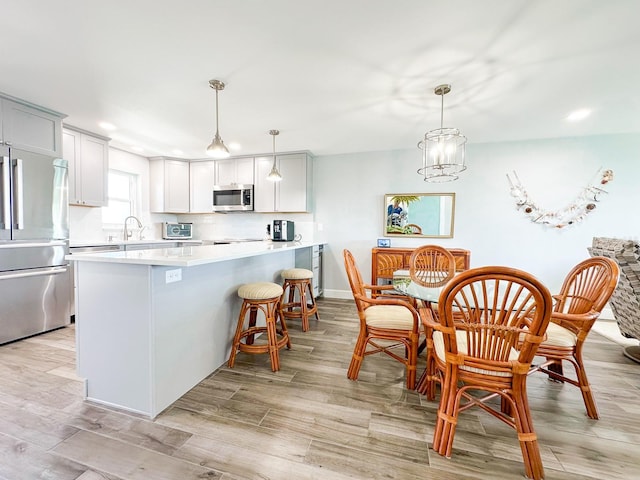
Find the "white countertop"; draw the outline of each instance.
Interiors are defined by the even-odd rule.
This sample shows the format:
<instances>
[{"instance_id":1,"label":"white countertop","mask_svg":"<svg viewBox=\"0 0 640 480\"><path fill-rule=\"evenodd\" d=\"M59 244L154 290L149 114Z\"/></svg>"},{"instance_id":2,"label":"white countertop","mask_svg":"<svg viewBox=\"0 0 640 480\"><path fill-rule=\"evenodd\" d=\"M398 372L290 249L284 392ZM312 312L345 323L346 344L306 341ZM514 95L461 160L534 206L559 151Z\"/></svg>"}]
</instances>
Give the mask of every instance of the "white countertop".
<instances>
[{"instance_id":1,"label":"white countertop","mask_svg":"<svg viewBox=\"0 0 640 480\"><path fill-rule=\"evenodd\" d=\"M147 249L143 250L72 254L65 257L68 261L82 261L112 263L150 265L180 267L187 267L279 252L285 250L292 250L325 244L322 242L281 242L263 241L216 245L198 245L169 248ZM154 243L156 242L143 241L139 243Z\"/></svg>"},{"instance_id":2,"label":"white countertop","mask_svg":"<svg viewBox=\"0 0 640 480\"><path fill-rule=\"evenodd\" d=\"M156 244L166 243L168 244L177 242L184 243L193 243L194 245L198 245L202 243L202 240L182 239L145 239L141 240L132 240L92 241L82 241L72 240L68 243L70 248L79 247L109 246L110 245L133 245Z\"/></svg>"}]
</instances>

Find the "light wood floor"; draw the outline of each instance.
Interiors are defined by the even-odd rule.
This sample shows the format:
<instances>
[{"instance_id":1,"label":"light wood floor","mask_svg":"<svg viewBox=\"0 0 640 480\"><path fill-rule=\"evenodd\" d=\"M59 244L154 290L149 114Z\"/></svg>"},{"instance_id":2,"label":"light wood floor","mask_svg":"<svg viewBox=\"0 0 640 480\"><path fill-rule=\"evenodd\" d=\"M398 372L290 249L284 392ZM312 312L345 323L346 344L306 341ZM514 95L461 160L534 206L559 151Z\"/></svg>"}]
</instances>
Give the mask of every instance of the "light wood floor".
<instances>
[{"instance_id":1,"label":"light wood floor","mask_svg":"<svg viewBox=\"0 0 640 480\"><path fill-rule=\"evenodd\" d=\"M0 347L0 478L10 480L100 480L269 479L273 480L412 479L458 480L523 478L523 467L515 432L484 412L475 409L461 415L451 460L441 457L430 450L437 404L405 388L403 366L386 356L367 356L358 382L347 380L346 373L358 327L353 301L320 299L320 321L311 320L311 331L302 334L298 323L290 322L293 350L281 352L281 372L271 373L267 355L251 356L241 353L234 369L220 368L153 421L82 401L82 384L75 376L73 326ZM587 366L601 414L600 421L588 420L577 388L548 381L542 374L529 378L529 395L547 479L636 479L640 472L640 366L623 357L620 346L592 331L586 350Z\"/></svg>"}]
</instances>

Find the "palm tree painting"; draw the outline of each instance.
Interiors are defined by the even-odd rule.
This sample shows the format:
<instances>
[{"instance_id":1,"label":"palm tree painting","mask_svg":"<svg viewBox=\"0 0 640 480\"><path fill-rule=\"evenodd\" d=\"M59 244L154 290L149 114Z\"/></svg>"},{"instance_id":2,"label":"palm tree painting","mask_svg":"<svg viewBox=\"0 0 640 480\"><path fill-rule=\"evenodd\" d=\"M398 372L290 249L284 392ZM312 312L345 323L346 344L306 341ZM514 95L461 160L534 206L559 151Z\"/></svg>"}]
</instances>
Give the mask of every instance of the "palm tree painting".
<instances>
[{"instance_id":1,"label":"palm tree painting","mask_svg":"<svg viewBox=\"0 0 640 480\"><path fill-rule=\"evenodd\" d=\"M387 209L386 234L409 234L422 233L415 230L421 228L416 225L407 224L407 220L409 205L413 202L419 201L420 197L416 195L394 195L386 197Z\"/></svg>"}]
</instances>

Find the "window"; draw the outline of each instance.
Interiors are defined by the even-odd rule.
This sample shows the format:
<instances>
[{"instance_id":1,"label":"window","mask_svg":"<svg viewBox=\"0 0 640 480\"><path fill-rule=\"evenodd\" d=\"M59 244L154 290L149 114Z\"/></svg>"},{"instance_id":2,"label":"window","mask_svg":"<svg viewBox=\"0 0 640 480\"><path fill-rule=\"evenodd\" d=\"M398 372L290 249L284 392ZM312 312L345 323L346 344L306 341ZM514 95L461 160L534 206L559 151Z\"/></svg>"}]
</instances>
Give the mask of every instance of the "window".
<instances>
[{"instance_id":1,"label":"window","mask_svg":"<svg viewBox=\"0 0 640 480\"><path fill-rule=\"evenodd\" d=\"M110 169L108 173L108 206L102 208L102 218L103 224L121 224L125 218L131 215L138 215L138 209L136 201L137 193L138 175L133 174L126 172Z\"/></svg>"}]
</instances>

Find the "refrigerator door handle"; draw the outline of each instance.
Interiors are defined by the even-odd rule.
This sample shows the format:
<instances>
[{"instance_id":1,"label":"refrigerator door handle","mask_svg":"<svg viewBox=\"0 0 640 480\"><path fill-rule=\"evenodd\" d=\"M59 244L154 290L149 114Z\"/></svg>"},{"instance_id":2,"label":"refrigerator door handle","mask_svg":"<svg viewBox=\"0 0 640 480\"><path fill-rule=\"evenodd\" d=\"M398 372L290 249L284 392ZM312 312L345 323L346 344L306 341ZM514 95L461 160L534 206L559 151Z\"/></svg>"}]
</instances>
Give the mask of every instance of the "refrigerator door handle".
<instances>
[{"instance_id":1,"label":"refrigerator door handle","mask_svg":"<svg viewBox=\"0 0 640 480\"><path fill-rule=\"evenodd\" d=\"M57 267L50 267L30 270L13 273L4 273L0 274L0 281L10 279L30 277L50 275L59 274L67 272L68 268L67 266L61 266Z\"/></svg>"},{"instance_id":2,"label":"refrigerator door handle","mask_svg":"<svg viewBox=\"0 0 640 480\"><path fill-rule=\"evenodd\" d=\"M0 187L2 194L0 201L1 203L0 218L0 230L11 230L11 214L10 193L11 195L10 186L10 159L6 156L2 156L0 159L0 172L1 182Z\"/></svg>"},{"instance_id":3,"label":"refrigerator door handle","mask_svg":"<svg viewBox=\"0 0 640 480\"><path fill-rule=\"evenodd\" d=\"M14 160L14 217L15 223L14 228L19 230L24 228L24 219L23 196L23 160L18 158Z\"/></svg>"}]
</instances>

